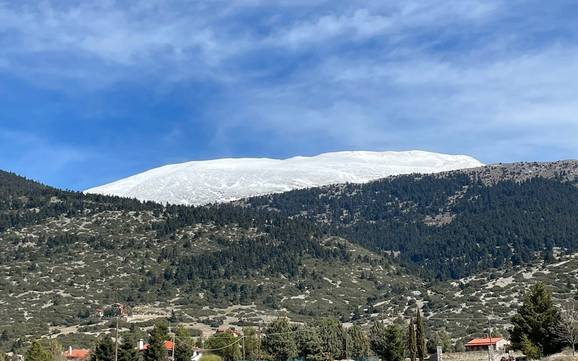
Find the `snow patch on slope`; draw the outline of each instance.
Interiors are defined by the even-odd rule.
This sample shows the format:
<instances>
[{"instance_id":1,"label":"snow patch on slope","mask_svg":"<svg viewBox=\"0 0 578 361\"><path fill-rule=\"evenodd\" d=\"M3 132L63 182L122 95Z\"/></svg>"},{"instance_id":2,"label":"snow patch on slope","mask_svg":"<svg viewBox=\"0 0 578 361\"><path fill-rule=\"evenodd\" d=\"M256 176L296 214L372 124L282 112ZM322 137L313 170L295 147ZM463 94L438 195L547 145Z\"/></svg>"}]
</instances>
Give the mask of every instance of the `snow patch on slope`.
<instances>
[{"instance_id":1,"label":"snow patch on slope","mask_svg":"<svg viewBox=\"0 0 578 361\"><path fill-rule=\"evenodd\" d=\"M263 158L234 158L202 161L194 161L160 167L108 184L86 190L86 193L93 193L135 198L143 200L174 204L197 205L230 201L253 196L340 183L362 183L393 175L416 173L431 173L482 166L483 164L471 157L462 155L450 155L420 151L388 152L351 151L327 153L312 157L296 157L283 160Z\"/></svg>"}]
</instances>

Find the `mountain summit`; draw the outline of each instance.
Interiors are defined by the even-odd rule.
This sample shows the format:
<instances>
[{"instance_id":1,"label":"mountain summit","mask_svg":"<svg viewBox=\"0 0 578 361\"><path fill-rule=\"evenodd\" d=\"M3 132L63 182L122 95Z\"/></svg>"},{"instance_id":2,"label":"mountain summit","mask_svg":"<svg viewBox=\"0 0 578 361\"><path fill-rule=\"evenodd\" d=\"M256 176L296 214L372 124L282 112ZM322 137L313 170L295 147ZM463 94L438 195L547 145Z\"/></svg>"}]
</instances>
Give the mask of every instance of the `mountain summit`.
<instances>
[{"instance_id":1,"label":"mountain summit","mask_svg":"<svg viewBox=\"0 0 578 361\"><path fill-rule=\"evenodd\" d=\"M220 159L203 161L194 161L155 168L139 174L104 185L86 190L86 193L113 195L172 204L197 205L225 202L253 196L284 192L297 189L344 183L363 183L393 175L416 173L432 173L483 166L481 162L471 157L463 155L451 155L419 151L389 152L347 151L343 152L326 153L312 157L295 157L283 160L263 158Z\"/></svg>"}]
</instances>

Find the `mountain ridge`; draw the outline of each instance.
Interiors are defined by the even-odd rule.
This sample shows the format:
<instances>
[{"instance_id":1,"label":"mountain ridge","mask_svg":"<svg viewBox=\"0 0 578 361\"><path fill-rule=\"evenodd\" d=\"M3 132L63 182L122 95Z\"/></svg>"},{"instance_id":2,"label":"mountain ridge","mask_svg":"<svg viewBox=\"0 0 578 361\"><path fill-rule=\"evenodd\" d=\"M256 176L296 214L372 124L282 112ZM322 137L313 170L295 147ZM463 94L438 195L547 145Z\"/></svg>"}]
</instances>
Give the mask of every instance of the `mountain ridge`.
<instances>
[{"instance_id":1,"label":"mountain ridge","mask_svg":"<svg viewBox=\"0 0 578 361\"><path fill-rule=\"evenodd\" d=\"M414 150L403 152L386 152L352 151L325 153L311 157L298 156L286 159L254 158L229 158L171 164L156 168L104 185L88 189L85 193L92 193L122 196L171 204L198 205L227 202L249 197L333 184L352 183L362 183L396 174L429 173L482 166L483 164L471 157L463 155L451 155Z\"/></svg>"}]
</instances>

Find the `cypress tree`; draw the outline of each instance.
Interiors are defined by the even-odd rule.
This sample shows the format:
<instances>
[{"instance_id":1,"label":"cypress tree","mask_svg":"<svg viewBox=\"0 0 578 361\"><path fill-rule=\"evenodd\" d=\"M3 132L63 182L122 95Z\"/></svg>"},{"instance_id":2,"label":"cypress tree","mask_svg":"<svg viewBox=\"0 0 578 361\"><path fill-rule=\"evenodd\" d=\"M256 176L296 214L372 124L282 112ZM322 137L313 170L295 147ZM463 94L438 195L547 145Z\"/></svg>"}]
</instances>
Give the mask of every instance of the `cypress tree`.
<instances>
[{"instance_id":1,"label":"cypress tree","mask_svg":"<svg viewBox=\"0 0 578 361\"><path fill-rule=\"evenodd\" d=\"M409 357L411 361L416 361L417 357L417 346L416 333L414 321L413 316L410 320L408 328L407 337L407 345Z\"/></svg>"},{"instance_id":2,"label":"cypress tree","mask_svg":"<svg viewBox=\"0 0 578 361\"><path fill-rule=\"evenodd\" d=\"M415 332L416 338L416 356L420 361L424 361L427 357L427 350L425 334L425 328L423 320L420 311L417 307L416 309L417 314L416 319L416 328Z\"/></svg>"}]
</instances>

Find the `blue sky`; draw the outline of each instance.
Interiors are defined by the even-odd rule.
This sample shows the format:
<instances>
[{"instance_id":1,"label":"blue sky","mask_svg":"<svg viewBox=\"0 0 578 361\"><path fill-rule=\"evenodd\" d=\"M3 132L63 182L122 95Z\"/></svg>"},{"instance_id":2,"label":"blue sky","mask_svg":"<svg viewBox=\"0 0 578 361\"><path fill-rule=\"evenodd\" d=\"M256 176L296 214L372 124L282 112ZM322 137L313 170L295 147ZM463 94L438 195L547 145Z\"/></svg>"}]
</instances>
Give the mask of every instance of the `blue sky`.
<instances>
[{"instance_id":1,"label":"blue sky","mask_svg":"<svg viewBox=\"0 0 578 361\"><path fill-rule=\"evenodd\" d=\"M342 150L399 150L418 149L474 156L485 163L578 158L578 5L577 1L459 0L350 1L330 0L269 0L201 1L155 0L121 1L0 0L0 167L56 186L81 190L168 163L223 157L286 157Z\"/></svg>"}]
</instances>

